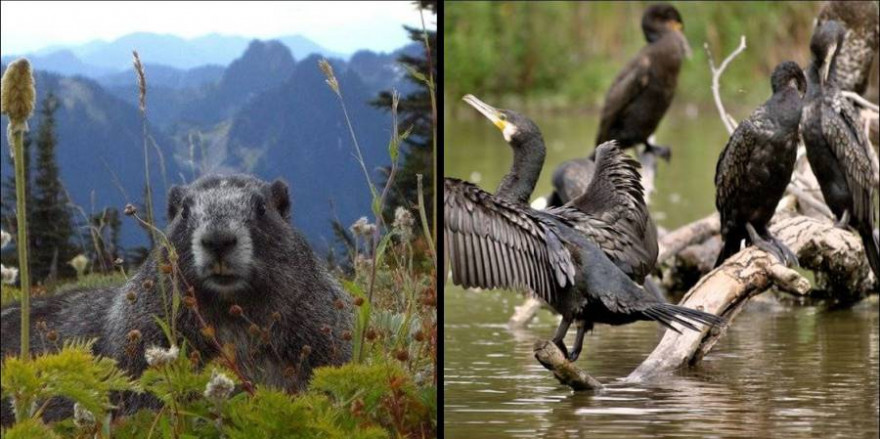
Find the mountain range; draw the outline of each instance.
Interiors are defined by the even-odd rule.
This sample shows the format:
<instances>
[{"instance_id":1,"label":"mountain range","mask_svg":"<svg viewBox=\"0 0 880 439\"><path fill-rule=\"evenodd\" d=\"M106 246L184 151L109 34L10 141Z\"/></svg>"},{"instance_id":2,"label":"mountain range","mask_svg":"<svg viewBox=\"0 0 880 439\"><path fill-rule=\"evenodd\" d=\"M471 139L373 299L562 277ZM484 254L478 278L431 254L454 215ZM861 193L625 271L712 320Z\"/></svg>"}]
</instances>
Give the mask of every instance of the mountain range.
<instances>
[{"instance_id":1,"label":"mountain range","mask_svg":"<svg viewBox=\"0 0 880 439\"><path fill-rule=\"evenodd\" d=\"M186 70L207 65L226 66L239 57L246 49L252 40L244 37L211 34L191 39L186 39L176 36L142 32L129 34L110 42L98 41L72 46L51 46L28 54L3 54L2 61L6 65L13 59L22 56L28 57L34 68L64 75L79 75L96 79L126 70L131 67L132 50L137 50L142 58L154 64ZM329 58L347 59L348 55L332 51L301 35L291 35L273 39L287 47L295 58L303 58L312 54L316 54Z\"/></svg>"},{"instance_id":2,"label":"mountain range","mask_svg":"<svg viewBox=\"0 0 880 439\"><path fill-rule=\"evenodd\" d=\"M328 87L317 62L325 55L313 52L298 59L286 42L251 40L231 62L196 66L165 65L166 57L155 60L141 52L147 79L147 129L154 203L160 223L164 224L165 191L168 185L188 182L206 172L248 172L267 180L283 178L291 184L294 224L321 250L326 250L334 241L330 220L337 219L348 225L361 216L370 216L369 191L360 165L354 158L354 146L337 96ZM144 185L144 142L135 74L129 69L95 77L54 73L37 68L35 76L39 102L51 91L58 97L60 105L56 115L58 144L56 151L62 179L74 202L88 213L107 206L121 208L128 202L141 203ZM391 53L357 52L347 61L341 58L331 59L354 130L372 180L380 180L380 169L388 165L387 146L391 129L390 114L369 104L379 92L395 86L404 94L411 90L404 79L406 72L394 62L402 53L417 54L423 49L414 43ZM122 246L128 248L146 244L146 234L130 220L123 221ZM6 137L1 135L0 168L6 176L11 168ZM34 130L40 124L39 113L29 122Z\"/></svg>"}]
</instances>

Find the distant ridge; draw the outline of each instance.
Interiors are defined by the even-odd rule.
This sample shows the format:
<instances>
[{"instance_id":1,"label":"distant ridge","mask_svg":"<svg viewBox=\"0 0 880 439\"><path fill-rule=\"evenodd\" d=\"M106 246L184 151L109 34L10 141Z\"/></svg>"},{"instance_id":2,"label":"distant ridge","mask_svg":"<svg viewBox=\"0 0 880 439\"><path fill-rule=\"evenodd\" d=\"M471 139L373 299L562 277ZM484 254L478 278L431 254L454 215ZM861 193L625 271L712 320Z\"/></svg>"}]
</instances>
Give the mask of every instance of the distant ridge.
<instances>
[{"instance_id":1,"label":"distant ridge","mask_svg":"<svg viewBox=\"0 0 880 439\"><path fill-rule=\"evenodd\" d=\"M110 42L94 41L80 45L68 46L54 46L25 54L37 69L68 75L80 75L96 79L102 76L123 71L131 66L131 52L133 48L138 50L142 58L151 63L186 70L205 65L217 65L226 66L242 55L253 39L245 37L211 34L191 39L185 39L177 36L140 32L126 35ZM324 47L302 35L290 35L272 39L283 42L297 60L315 54L330 58L346 59L351 55L333 51ZM4 55L2 59L4 64L22 55Z\"/></svg>"}]
</instances>

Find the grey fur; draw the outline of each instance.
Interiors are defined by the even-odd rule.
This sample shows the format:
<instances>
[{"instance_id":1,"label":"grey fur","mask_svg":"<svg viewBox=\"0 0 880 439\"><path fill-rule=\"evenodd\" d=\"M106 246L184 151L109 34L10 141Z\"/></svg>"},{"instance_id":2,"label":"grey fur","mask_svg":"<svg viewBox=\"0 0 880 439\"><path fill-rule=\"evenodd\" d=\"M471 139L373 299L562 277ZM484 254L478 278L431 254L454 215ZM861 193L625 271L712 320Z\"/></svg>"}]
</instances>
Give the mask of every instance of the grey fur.
<instances>
[{"instance_id":1,"label":"grey fur","mask_svg":"<svg viewBox=\"0 0 880 439\"><path fill-rule=\"evenodd\" d=\"M182 277L193 287L201 315L215 330L220 343L232 343L236 345L238 363L246 376L257 382L293 390L303 390L315 366L346 363L351 357L351 344L342 338L342 332L351 330L352 312L349 297L328 273L302 236L290 225L290 204L287 185L279 180L270 184L249 176L205 176L188 186L171 188L169 196L167 237L177 250ZM94 353L113 358L134 377L139 376L147 366L143 351L154 345L168 347L169 343L153 317L165 315L157 274L159 253L154 252L136 274L119 288L78 291L32 301L31 347L34 352L55 349L35 327L37 322L44 321L59 334L58 347L68 338L98 338ZM182 306L176 321L178 332L185 338L190 351L198 350L205 361L218 355L211 342L202 335L194 311ZM204 246L200 236L213 232L233 234L235 239L219 272L241 277L225 286L210 278L218 257ZM4 354L18 352L20 319L17 305L2 309L2 350ZM127 395L117 399L123 413L130 413L144 406L156 406L157 400L149 396ZM249 322L228 312L234 303L242 308L245 316L262 328L270 327L268 345L248 333ZM49 420L72 415L72 403L61 401L46 413ZM8 402L3 402L2 424L7 426L12 420ZM131 344L127 334L135 329L140 330L142 340ZM305 345L311 346L311 354L300 364L300 355ZM297 372L296 377L282 372L292 366ZM171 281L166 279L166 295L171 293ZM280 319L272 324L274 312L280 313ZM149 279L153 288L147 292L144 286ZM128 292L136 293L136 301L129 300ZM342 301L343 309L336 309L337 301Z\"/></svg>"}]
</instances>

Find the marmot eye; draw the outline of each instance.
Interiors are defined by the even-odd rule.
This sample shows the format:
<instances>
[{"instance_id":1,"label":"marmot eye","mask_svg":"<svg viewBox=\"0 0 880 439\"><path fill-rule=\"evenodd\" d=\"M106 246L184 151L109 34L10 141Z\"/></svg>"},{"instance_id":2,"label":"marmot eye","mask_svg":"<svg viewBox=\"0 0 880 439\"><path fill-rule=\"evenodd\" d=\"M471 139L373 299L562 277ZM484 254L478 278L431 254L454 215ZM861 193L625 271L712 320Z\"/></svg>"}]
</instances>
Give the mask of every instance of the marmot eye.
<instances>
[{"instance_id":1,"label":"marmot eye","mask_svg":"<svg viewBox=\"0 0 880 439\"><path fill-rule=\"evenodd\" d=\"M257 216L260 217L264 216L266 212L266 206L265 202L261 201L260 200L257 204L256 210L257 212Z\"/></svg>"},{"instance_id":2,"label":"marmot eye","mask_svg":"<svg viewBox=\"0 0 880 439\"><path fill-rule=\"evenodd\" d=\"M190 213L190 209L189 205L185 204L182 209L181 212L181 218L185 220L189 218Z\"/></svg>"}]
</instances>

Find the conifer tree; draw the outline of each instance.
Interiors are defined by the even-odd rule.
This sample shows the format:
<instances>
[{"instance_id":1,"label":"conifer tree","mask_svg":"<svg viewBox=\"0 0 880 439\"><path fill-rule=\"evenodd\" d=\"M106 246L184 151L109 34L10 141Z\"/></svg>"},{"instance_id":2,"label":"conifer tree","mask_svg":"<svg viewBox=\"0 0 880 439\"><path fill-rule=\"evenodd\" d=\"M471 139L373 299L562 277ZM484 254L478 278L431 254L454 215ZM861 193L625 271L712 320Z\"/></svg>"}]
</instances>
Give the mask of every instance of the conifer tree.
<instances>
[{"instance_id":1,"label":"conifer tree","mask_svg":"<svg viewBox=\"0 0 880 439\"><path fill-rule=\"evenodd\" d=\"M50 92L41 104L41 122L36 134L35 145L36 159L33 171L33 210L29 219L30 237L32 241L31 264L34 279L45 280L48 275L56 272L63 277L74 276L74 270L66 263L77 254L70 241L74 232L71 212L68 206L66 192L63 187L55 155L55 151L58 141L55 131L55 113L58 107L58 99Z\"/></svg>"},{"instance_id":2,"label":"conifer tree","mask_svg":"<svg viewBox=\"0 0 880 439\"><path fill-rule=\"evenodd\" d=\"M16 200L14 162L10 159L9 171L2 174L9 176L2 182L2 190L3 196L0 205L0 228L15 236L17 231L17 222L15 209L16 205ZM29 182L25 187L28 212L28 220L32 219L33 205L30 160L32 141L31 137L29 133L25 133L23 142L24 150L23 158L25 167L25 179ZM4 253L4 265L18 267L18 255L16 251L11 250ZM15 245L15 239L10 246Z\"/></svg>"},{"instance_id":3,"label":"conifer tree","mask_svg":"<svg viewBox=\"0 0 880 439\"><path fill-rule=\"evenodd\" d=\"M432 217L432 200L434 196L433 179L433 135L434 131L430 92L424 78L428 77L429 67L432 72L435 84L437 80L437 40L435 31L427 31L432 60L428 60L427 52L424 47L425 37L423 29L404 26L409 35L410 40L420 45L422 49L417 56L402 54L397 61L409 71L406 80L416 85L415 91L400 98L398 109L399 126L402 131L412 130L401 150L401 163L386 204L384 214L386 218L393 218L393 213L397 206L412 208L418 205L417 190L417 174L422 174L425 204L429 221ZM373 103L376 107L390 109L392 104L392 91L383 91ZM436 15L436 1L419 1L417 6Z\"/></svg>"}]
</instances>

